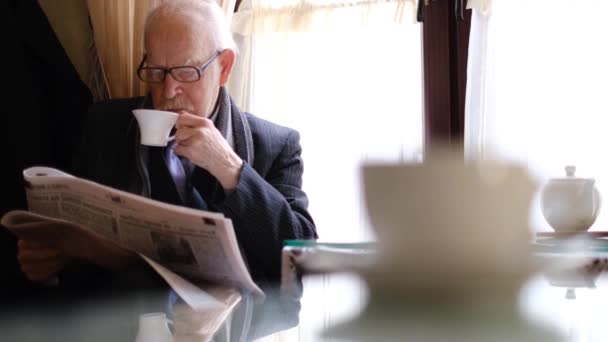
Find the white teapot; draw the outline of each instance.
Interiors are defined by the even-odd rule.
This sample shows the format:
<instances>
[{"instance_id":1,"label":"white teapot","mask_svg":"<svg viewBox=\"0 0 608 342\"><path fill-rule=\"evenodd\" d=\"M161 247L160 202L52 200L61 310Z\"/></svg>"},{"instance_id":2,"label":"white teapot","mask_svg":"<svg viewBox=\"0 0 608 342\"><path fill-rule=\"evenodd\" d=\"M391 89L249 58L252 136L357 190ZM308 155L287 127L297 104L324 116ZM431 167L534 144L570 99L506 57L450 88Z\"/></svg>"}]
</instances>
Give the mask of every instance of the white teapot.
<instances>
[{"instance_id":1,"label":"white teapot","mask_svg":"<svg viewBox=\"0 0 608 342\"><path fill-rule=\"evenodd\" d=\"M576 166L565 166L566 178L551 178L541 191L541 204L542 214L553 229L558 232L583 232L588 230L592 226L596 219L601 206L601 197L595 185L595 180L591 178L581 178L575 177Z\"/></svg>"}]
</instances>

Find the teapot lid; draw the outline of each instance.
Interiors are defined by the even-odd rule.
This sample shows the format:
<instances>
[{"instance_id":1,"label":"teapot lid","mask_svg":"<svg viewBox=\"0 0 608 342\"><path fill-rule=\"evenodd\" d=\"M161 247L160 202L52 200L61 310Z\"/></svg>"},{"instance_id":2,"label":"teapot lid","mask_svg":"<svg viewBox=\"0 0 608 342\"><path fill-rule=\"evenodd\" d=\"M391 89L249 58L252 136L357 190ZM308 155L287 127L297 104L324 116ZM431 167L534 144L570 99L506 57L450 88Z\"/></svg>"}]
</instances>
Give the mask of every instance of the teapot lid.
<instances>
[{"instance_id":1,"label":"teapot lid","mask_svg":"<svg viewBox=\"0 0 608 342\"><path fill-rule=\"evenodd\" d=\"M552 180L561 181L577 181L575 180L584 181L594 181L594 179L592 178L586 178L576 177L575 172L576 174L576 166L572 165L566 165L564 169L566 173L566 177L554 178L550 179Z\"/></svg>"},{"instance_id":2,"label":"teapot lid","mask_svg":"<svg viewBox=\"0 0 608 342\"><path fill-rule=\"evenodd\" d=\"M570 178L575 176L576 169L576 166L571 165L567 165L568 166L565 166L566 175L569 179Z\"/></svg>"}]
</instances>

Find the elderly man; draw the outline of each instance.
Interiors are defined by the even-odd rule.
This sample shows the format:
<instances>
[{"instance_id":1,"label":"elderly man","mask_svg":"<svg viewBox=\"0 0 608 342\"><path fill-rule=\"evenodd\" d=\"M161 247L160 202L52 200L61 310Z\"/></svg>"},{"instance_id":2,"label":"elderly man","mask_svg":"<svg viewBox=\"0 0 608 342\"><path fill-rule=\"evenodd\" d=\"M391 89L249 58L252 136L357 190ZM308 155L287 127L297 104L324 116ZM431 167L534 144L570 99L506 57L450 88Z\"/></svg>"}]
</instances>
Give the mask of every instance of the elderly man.
<instances>
[{"instance_id":1,"label":"elderly man","mask_svg":"<svg viewBox=\"0 0 608 342\"><path fill-rule=\"evenodd\" d=\"M308 200L301 187L303 168L298 132L269 122L240 111L224 88L232 69L236 54L234 44L220 9L213 1L165 1L150 13L146 21L144 43L146 53L137 71L138 77L149 85L149 97L114 100L93 105L88 113L80 152L76 159L76 175L107 185L169 203L220 212L232 220L238 240L254 281L263 287L280 281L282 242L287 239L316 238L314 223L307 210ZM176 124L175 143L167 147L140 146L138 126L131 113L132 109L144 107L172 111L179 114ZM43 282L61 272L69 262L59 252L47 247L19 241L19 259L23 270L30 279ZM185 176L185 182L179 181L171 171L177 159Z\"/></svg>"},{"instance_id":2,"label":"elderly man","mask_svg":"<svg viewBox=\"0 0 608 342\"><path fill-rule=\"evenodd\" d=\"M149 96L142 98L118 99L93 105L87 114L82 143L74 165L76 175L113 187L170 203L219 212L232 220L236 235L254 281L266 291L280 281L282 244L285 239L316 238L314 223L307 210L308 200L301 187L303 168L298 132L269 122L240 111L230 97L225 88L236 57L234 43L219 6L213 1L193 1L178 0L164 2L150 13L146 20L144 38L145 54L137 71L138 77L149 85ZM157 282L162 289L163 282L140 265L128 265L118 270L103 270L95 266L67 260L60 252L46 246L20 240L18 256L23 271L32 280L43 283L59 275L61 284L72 284L81 289L83 279L89 285L108 288L116 285L121 288ZM134 108L154 108L178 113L174 143L166 147L152 147L139 144L139 128L131 112ZM185 180L180 180L173 171L177 164ZM292 306L297 311L300 305L295 301Z\"/></svg>"}]
</instances>

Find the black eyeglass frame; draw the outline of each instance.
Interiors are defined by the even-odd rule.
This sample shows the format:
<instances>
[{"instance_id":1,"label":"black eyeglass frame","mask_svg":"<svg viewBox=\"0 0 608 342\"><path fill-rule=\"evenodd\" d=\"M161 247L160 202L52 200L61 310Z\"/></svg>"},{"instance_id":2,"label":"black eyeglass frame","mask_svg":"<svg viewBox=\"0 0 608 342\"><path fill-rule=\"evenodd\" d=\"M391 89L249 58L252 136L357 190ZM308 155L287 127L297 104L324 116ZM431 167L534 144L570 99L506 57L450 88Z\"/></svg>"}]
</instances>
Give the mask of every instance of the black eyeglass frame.
<instances>
[{"instance_id":1,"label":"black eyeglass frame","mask_svg":"<svg viewBox=\"0 0 608 342\"><path fill-rule=\"evenodd\" d=\"M144 67L144 62L145 64L147 56L145 53L137 69L137 75L140 80L147 83L163 83L165 80L168 73L173 77L176 81L186 83L191 83L200 80L202 74L205 70L223 51L217 51L209 60L199 67L187 65L168 68L160 67ZM191 68L197 71L197 79L193 80L186 81L178 80L172 72L175 69ZM163 71L163 76L159 81L155 81L145 80L141 73L145 70L159 70Z\"/></svg>"}]
</instances>

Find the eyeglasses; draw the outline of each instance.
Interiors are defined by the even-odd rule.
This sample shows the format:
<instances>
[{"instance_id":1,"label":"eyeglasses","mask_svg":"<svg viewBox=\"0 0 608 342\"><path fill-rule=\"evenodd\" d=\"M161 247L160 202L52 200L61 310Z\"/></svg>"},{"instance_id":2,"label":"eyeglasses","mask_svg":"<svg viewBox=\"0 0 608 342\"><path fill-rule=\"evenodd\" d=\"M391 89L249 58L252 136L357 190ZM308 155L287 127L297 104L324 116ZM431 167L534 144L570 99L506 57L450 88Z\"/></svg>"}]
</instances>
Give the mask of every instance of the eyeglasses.
<instances>
[{"instance_id":1,"label":"eyeglasses","mask_svg":"<svg viewBox=\"0 0 608 342\"><path fill-rule=\"evenodd\" d=\"M220 55L222 51L217 51L211 58L200 67L190 66L180 66L168 68L156 67L143 67L147 57L145 54L137 70L137 76L143 81L149 83L160 83L164 82L167 73L170 73L175 80L181 82L195 82L200 79L201 75L214 59Z\"/></svg>"}]
</instances>

